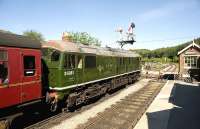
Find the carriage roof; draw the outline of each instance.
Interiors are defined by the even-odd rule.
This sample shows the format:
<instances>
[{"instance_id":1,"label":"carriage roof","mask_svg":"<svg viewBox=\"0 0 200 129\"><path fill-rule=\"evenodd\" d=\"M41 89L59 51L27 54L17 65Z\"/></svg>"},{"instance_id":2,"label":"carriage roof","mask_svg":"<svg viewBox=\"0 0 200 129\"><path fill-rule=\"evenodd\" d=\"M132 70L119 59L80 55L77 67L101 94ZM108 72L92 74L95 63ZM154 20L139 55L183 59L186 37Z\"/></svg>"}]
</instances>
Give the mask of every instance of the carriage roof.
<instances>
[{"instance_id":1,"label":"carriage roof","mask_svg":"<svg viewBox=\"0 0 200 129\"><path fill-rule=\"evenodd\" d=\"M46 43L43 43L42 46L44 48L53 48L60 51L64 52L79 53L93 54L98 55L105 56L122 57L137 57L140 55L136 53L131 51L119 49L110 48L106 47L100 47L89 45L84 45L80 43L75 43L66 41L58 40L51 40Z\"/></svg>"},{"instance_id":2,"label":"carriage roof","mask_svg":"<svg viewBox=\"0 0 200 129\"><path fill-rule=\"evenodd\" d=\"M40 49L41 47L41 42L36 40L31 39L25 36L14 34L5 32L1 32L0 30L0 46L15 47L29 48Z\"/></svg>"}]
</instances>

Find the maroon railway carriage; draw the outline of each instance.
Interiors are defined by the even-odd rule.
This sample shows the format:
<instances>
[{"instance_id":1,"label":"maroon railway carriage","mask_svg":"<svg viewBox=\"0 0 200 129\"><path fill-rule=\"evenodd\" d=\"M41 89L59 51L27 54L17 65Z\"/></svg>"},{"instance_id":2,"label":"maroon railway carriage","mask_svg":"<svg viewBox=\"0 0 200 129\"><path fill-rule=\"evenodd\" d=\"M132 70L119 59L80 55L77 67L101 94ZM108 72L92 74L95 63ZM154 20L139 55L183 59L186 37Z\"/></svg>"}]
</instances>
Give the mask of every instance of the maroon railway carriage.
<instances>
[{"instance_id":1,"label":"maroon railway carriage","mask_svg":"<svg viewBox=\"0 0 200 129\"><path fill-rule=\"evenodd\" d=\"M4 108L20 105L38 100L42 97L41 88L42 88L41 81L41 53L40 49L41 47L41 43L37 41L33 40L30 40L30 39L26 37L13 34L0 32L0 109L6 109Z\"/></svg>"}]
</instances>

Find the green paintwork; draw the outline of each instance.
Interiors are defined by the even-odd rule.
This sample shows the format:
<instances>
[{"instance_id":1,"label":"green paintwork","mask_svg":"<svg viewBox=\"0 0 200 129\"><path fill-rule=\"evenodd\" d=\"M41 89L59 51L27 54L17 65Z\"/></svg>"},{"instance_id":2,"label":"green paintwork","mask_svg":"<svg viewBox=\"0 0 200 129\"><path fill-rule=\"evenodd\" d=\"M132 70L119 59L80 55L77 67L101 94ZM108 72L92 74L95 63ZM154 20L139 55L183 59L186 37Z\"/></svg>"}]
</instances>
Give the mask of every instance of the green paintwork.
<instances>
[{"instance_id":1,"label":"green paintwork","mask_svg":"<svg viewBox=\"0 0 200 129\"><path fill-rule=\"evenodd\" d=\"M53 51L52 49L47 51L47 53L43 55L43 59L44 59L48 67L49 71L49 83L50 87L54 88L70 86L71 85L78 84L86 82L103 78L120 74L133 71L136 70L140 70L140 57L134 57L128 58L130 57L115 57L101 56L96 56L96 67L94 68L85 68L85 56L89 55L88 54L72 53L60 52L60 57L58 61L51 61L51 59L50 55L51 55ZM71 69L66 69L64 66L65 58L63 57L67 54L71 54L75 55L76 64L75 68ZM71 89L67 89L68 90L58 91L59 97L61 100L65 95L69 93ZM83 60L83 64L81 69L77 67L78 63L78 56L80 56ZM121 64L120 62L120 58L121 58Z\"/></svg>"}]
</instances>

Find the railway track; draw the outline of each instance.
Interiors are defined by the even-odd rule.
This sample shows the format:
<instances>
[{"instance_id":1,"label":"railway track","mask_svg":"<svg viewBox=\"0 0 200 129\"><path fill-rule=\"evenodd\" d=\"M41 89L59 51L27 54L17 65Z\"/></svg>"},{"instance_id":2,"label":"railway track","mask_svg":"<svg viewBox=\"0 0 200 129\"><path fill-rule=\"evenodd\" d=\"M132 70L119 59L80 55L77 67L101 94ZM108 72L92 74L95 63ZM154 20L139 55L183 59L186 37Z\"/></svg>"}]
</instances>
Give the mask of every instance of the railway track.
<instances>
[{"instance_id":1,"label":"railway track","mask_svg":"<svg viewBox=\"0 0 200 129\"><path fill-rule=\"evenodd\" d=\"M175 72L176 70L176 65L172 65L171 68L166 72Z\"/></svg>"},{"instance_id":2,"label":"railway track","mask_svg":"<svg viewBox=\"0 0 200 129\"><path fill-rule=\"evenodd\" d=\"M163 73L168 72L174 72L176 69L176 65L172 64L174 65L171 65L168 67L162 70L164 71L162 71Z\"/></svg>"},{"instance_id":3,"label":"railway track","mask_svg":"<svg viewBox=\"0 0 200 129\"><path fill-rule=\"evenodd\" d=\"M48 129L54 126L59 124L62 121L66 119L68 119L82 112L84 112L84 111L89 109L105 100L105 99L114 96L112 95L116 95L114 94L109 96L108 96L94 103L91 102L91 104L83 106L84 107L77 107L74 112L70 112L64 111L57 114L55 114L50 117L48 117L38 122L34 122L34 123L24 127L24 129Z\"/></svg>"},{"instance_id":4,"label":"railway track","mask_svg":"<svg viewBox=\"0 0 200 129\"><path fill-rule=\"evenodd\" d=\"M124 129L124 127L132 128L137 122L159 92L163 85L163 83L155 82L155 80L149 83L149 85L144 87L138 91L128 96L124 99L119 102L115 105L108 109L107 108L105 112L99 114L97 117L93 118L87 123L83 125L81 125L76 129L105 129L109 128ZM53 127L53 126L58 124L63 120L69 119L70 118L76 115L89 109L105 100L110 97L114 96L117 92L112 95L107 96L102 98L96 102L88 105L83 106L81 109L75 112L65 112L59 113L48 118L33 124L29 126L25 127L25 129L45 129ZM172 65L168 70L169 71L174 71L175 68L176 70L176 67Z\"/></svg>"},{"instance_id":5,"label":"railway track","mask_svg":"<svg viewBox=\"0 0 200 129\"><path fill-rule=\"evenodd\" d=\"M50 117L48 117L40 121L32 123L33 124L29 124L29 125L24 127L24 129L48 129L54 126L59 124L62 121L70 118L78 114L80 114L80 113L90 109L91 108L95 106L112 97L113 97L118 94L130 86L127 86L127 87L121 90L119 90L111 94L107 94L107 95L96 100L94 99L95 100L88 102L90 103L83 106L79 107L76 108L74 112L61 112Z\"/></svg>"},{"instance_id":6,"label":"railway track","mask_svg":"<svg viewBox=\"0 0 200 129\"><path fill-rule=\"evenodd\" d=\"M26 127L23 129L44 129L45 128L45 124L46 126L50 121L58 119L62 117L66 118L65 119L69 118L73 116L72 113L60 113L56 115L54 115L48 118L36 123Z\"/></svg>"},{"instance_id":7,"label":"railway track","mask_svg":"<svg viewBox=\"0 0 200 129\"><path fill-rule=\"evenodd\" d=\"M109 112L118 111L123 110L121 109L126 108L127 109L126 112L129 113L128 110L131 110L132 107L134 110L133 114L131 115L139 119L138 115L139 116L142 115L142 114L146 109L153 99L156 96L163 84L164 83L150 82L151 83L150 85L146 87L146 86L139 91L135 93L132 95L130 95L119 103L116 105L122 105L120 110L120 106L119 107L115 105L113 106ZM77 110L79 111L71 112L62 112L46 118L41 120L37 122L34 122L28 125L23 126L23 128L28 129L45 129L53 127L53 126L58 124L63 120L68 119L78 114L87 110L107 99L115 95L116 94L118 94L118 92L115 93L101 98L101 99L94 103L80 107L82 108ZM138 105L139 108L141 106L145 108L140 108L138 110L137 107L132 105ZM174 69L174 66L172 66L167 70L171 69L170 71ZM134 120L133 122L129 121L128 122L134 123L138 123ZM155 86L155 92L151 90L154 90L153 86L154 88ZM126 105L126 103L130 103L130 105ZM128 118L130 116L124 116ZM87 128L86 127L85 124L83 127ZM130 100L126 99L129 98L130 98ZM125 105L127 106L122 106ZM99 128L102 129L104 128ZM134 109L135 107L136 109ZM91 128L93 128L92 126ZM122 102L124 103L121 103Z\"/></svg>"},{"instance_id":8,"label":"railway track","mask_svg":"<svg viewBox=\"0 0 200 129\"><path fill-rule=\"evenodd\" d=\"M178 72L177 74L177 69L176 65L172 64L174 65L171 65L166 69L162 71L162 78L168 80L172 80L180 78L179 77Z\"/></svg>"},{"instance_id":9,"label":"railway track","mask_svg":"<svg viewBox=\"0 0 200 129\"><path fill-rule=\"evenodd\" d=\"M80 125L76 128L79 129L132 129L136 124L140 118L152 102L159 92L163 86L165 84L156 82L151 82L149 85L145 86L138 91L134 93L129 95L117 103L111 106L111 107L107 109L103 112L98 114L95 118L92 118L85 124Z\"/></svg>"}]
</instances>

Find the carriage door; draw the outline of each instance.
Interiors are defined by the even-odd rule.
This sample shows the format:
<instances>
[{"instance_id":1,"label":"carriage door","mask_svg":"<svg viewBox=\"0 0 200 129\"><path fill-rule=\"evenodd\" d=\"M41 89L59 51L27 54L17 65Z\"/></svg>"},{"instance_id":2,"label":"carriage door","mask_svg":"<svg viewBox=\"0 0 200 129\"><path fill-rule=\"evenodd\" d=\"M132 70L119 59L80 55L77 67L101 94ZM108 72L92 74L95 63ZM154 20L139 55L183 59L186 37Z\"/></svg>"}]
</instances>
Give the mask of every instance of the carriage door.
<instances>
[{"instance_id":1,"label":"carriage door","mask_svg":"<svg viewBox=\"0 0 200 129\"><path fill-rule=\"evenodd\" d=\"M65 77L64 82L64 84L67 85L71 85L75 84L75 68L76 56L73 54L64 54L64 79Z\"/></svg>"},{"instance_id":2,"label":"carriage door","mask_svg":"<svg viewBox=\"0 0 200 129\"><path fill-rule=\"evenodd\" d=\"M21 91L22 102L25 102L40 98L41 94L41 69L41 65L40 54L39 50L22 50L22 71L23 69L22 74L22 93Z\"/></svg>"}]
</instances>

